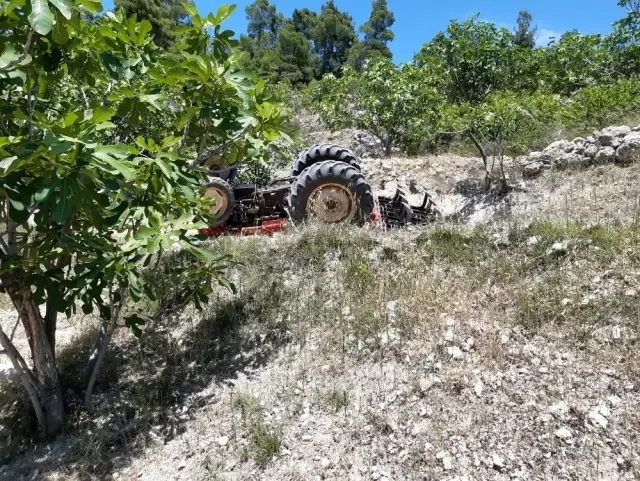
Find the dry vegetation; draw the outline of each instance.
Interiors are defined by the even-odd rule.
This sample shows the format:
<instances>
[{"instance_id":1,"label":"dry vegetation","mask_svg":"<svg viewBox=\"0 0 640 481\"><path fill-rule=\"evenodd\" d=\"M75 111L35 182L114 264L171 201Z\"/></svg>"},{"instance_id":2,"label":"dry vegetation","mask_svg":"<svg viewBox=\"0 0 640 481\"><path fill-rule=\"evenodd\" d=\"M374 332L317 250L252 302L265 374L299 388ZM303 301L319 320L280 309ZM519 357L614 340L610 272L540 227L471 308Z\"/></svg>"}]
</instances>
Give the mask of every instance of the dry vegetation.
<instances>
[{"instance_id":1,"label":"dry vegetation","mask_svg":"<svg viewBox=\"0 0 640 481\"><path fill-rule=\"evenodd\" d=\"M638 399L640 364L637 341L640 313L640 224L634 221L614 225L539 220L523 225L515 219L507 224L469 227L442 224L411 233L312 226L270 238L224 238L214 242L220 250L232 253L241 264L231 274L241 290L235 297L222 293L200 317L189 310L148 328L140 342L123 335L112 352L97 393L100 416L89 417L72 401L68 432L49 447L28 452L4 469L8 479L37 470L39 479L193 479L223 480L268 479L288 480L321 479L636 479L640 476ZM16 384L3 382L3 457L25 448L25 434L35 427ZM86 335L60 350L65 385L81 399L83 375L78 363L92 336Z\"/></svg>"}]
</instances>

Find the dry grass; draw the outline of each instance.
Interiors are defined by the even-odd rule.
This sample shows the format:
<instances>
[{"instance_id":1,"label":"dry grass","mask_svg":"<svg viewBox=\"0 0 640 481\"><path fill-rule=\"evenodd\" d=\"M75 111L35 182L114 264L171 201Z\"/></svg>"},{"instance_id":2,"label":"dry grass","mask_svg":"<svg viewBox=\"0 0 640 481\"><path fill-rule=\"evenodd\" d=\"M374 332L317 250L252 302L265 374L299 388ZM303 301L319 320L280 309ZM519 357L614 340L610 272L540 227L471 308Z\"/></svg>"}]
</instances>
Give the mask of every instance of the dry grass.
<instances>
[{"instance_id":1,"label":"dry grass","mask_svg":"<svg viewBox=\"0 0 640 481\"><path fill-rule=\"evenodd\" d=\"M490 362L503 363L506 355L500 340L499 329L516 328L521 336L550 335L596 353L598 348L590 342L602 329L620 325L629 341L608 348L625 355L629 370L640 365L631 340L638 333L639 297L640 225L596 226L535 222L529 226L495 236L491 230L439 225L417 233L399 232L383 233L372 230L314 226L273 238L221 239L212 243L222 251L229 252L244 265L230 273L240 289L235 299L221 292L204 313L187 312L149 327L140 341L124 338L111 353L96 393L102 416L90 417L78 407L83 384L76 369L83 342L61 354L64 381L71 388L69 432L66 452L58 454L50 469L84 479L100 479L140 453L157 435L168 441L184 430L179 408L213 381L222 381L242 371L262 366L285 345L305 346L313 332L323 331L320 348L324 355L353 362L403 356L406 343L420 344L434 353L435 360L447 358L448 352L435 344L446 319L461 338L477 337L476 349ZM235 394L231 406L242 415L244 432L251 442L246 456L263 465L281 450L283 431L265 421L258 397L243 392ZM323 403L333 411L347 410L352 399L349 390L335 387L322 391ZM444 389L456 396L466 388L465 379L447 378ZM7 397L15 385L2 383L1 395ZM556 253L551 247L558 242L566 242L566 249ZM218 469L211 464L205 470L214 480ZM16 400L15 408L28 420L27 412ZM488 318L500 320L489 328L485 322Z\"/></svg>"}]
</instances>

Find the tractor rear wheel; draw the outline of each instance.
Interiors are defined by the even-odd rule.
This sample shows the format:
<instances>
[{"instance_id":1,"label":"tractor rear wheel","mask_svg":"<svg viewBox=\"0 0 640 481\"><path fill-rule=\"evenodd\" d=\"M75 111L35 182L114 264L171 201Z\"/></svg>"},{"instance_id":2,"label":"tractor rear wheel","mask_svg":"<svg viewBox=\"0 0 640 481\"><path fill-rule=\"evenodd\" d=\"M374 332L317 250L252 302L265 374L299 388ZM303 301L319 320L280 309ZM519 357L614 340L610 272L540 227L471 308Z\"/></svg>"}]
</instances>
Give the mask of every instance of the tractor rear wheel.
<instances>
[{"instance_id":1,"label":"tractor rear wheel","mask_svg":"<svg viewBox=\"0 0 640 481\"><path fill-rule=\"evenodd\" d=\"M330 160L344 162L351 165L359 171L360 169L356 155L350 150L340 146L326 143L313 146L302 152L294 164L292 171L292 176L297 177L306 169L317 163Z\"/></svg>"},{"instance_id":2,"label":"tractor rear wheel","mask_svg":"<svg viewBox=\"0 0 640 481\"><path fill-rule=\"evenodd\" d=\"M210 227L216 227L225 223L231 216L233 212L235 201L235 196L232 188L226 181L219 178L212 178L209 183L204 186L204 194L214 200L214 203L211 207L211 211L215 217L214 224Z\"/></svg>"},{"instance_id":3,"label":"tractor rear wheel","mask_svg":"<svg viewBox=\"0 0 640 481\"><path fill-rule=\"evenodd\" d=\"M309 219L314 219L328 223L352 223L361 224L368 220L374 208L374 200L371 189L361 172L346 162L324 161L305 169L292 185L289 198L290 215L293 221L303 221Z\"/></svg>"}]
</instances>

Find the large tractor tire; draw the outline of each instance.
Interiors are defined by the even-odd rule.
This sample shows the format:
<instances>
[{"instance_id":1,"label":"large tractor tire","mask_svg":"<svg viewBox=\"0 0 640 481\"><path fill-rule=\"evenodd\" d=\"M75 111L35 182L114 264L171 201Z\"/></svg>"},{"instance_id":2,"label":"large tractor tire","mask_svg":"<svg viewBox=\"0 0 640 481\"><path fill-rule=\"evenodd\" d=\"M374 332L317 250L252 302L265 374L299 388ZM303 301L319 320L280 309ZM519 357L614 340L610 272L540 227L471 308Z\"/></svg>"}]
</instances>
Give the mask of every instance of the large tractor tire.
<instances>
[{"instance_id":1,"label":"large tractor tire","mask_svg":"<svg viewBox=\"0 0 640 481\"><path fill-rule=\"evenodd\" d=\"M336 161L324 161L315 164L304 170L291 187L289 198L290 215L292 220L298 222L312 219L327 223L349 223L362 224L368 220L374 208L374 200L370 186L366 181L362 173L350 164Z\"/></svg>"},{"instance_id":2,"label":"large tractor tire","mask_svg":"<svg viewBox=\"0 0 640 481\"><path fill-rule=\"evenodd\" d=\"M358 163L358 159L354 153L343 147L332 144L315 145L302 152L294 164L292 171L292 176L297 177L306 169L317 163L330 160L342 162L352 165L355 169L359 171L360 167Z\"/></svg>"},{"instance_id":3,"label":"large tractor tire","mask_svg":"<svg viewBox=\"0 0 640 481\"><path fill-rule=\"evenodd\" d=\"M235 201L235 196L232 188L225 180L218 178L212 178L204 187L203 194L214 199L214 205L212 205L211 210L215 218L214 224L210 227L216 227L224 224L231 216L233 212Z\"/></svg>"}]
</instances>

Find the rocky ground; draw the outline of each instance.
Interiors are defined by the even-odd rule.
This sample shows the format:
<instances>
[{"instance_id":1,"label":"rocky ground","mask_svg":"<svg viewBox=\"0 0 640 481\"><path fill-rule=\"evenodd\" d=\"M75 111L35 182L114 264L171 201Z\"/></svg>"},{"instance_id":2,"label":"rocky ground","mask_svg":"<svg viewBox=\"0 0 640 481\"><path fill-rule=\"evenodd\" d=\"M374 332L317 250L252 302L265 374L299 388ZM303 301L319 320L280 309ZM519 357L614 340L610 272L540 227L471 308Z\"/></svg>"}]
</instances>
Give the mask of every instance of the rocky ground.
<instances>
[{"instance_id":1,"label":"rocky ground","mask_svg":"<svg viewBox=\"0 0 640 481\"><path fill-rule=\"evenodd\" d=\"M0 469L0 479L239 480L616 480L640 480L640 357L637 353L640 312L640 196L640 163L579 163L559 169L552 159L535 175L521 175L530 159L506 159L507 172L516 190L504 197L487 196L478 189L483 170L481 160L446 155L420 158L367 158L362 168L376 192L391 192L400 185L417 204L423 191L431 193L446 215L464 212L460 222L401 232L313 227L265 238L219 240L216 245L246 264L231 273L241 292L234 298L222 293L203 315L188 310L149 329L140 343L121 332L97 394L98 416L91 418L76 408L68 432L49 445L32 447ZM61 347L63 357L73 360L90 319L69 324L72 342Z\"/></svg>"}]
</instances>

